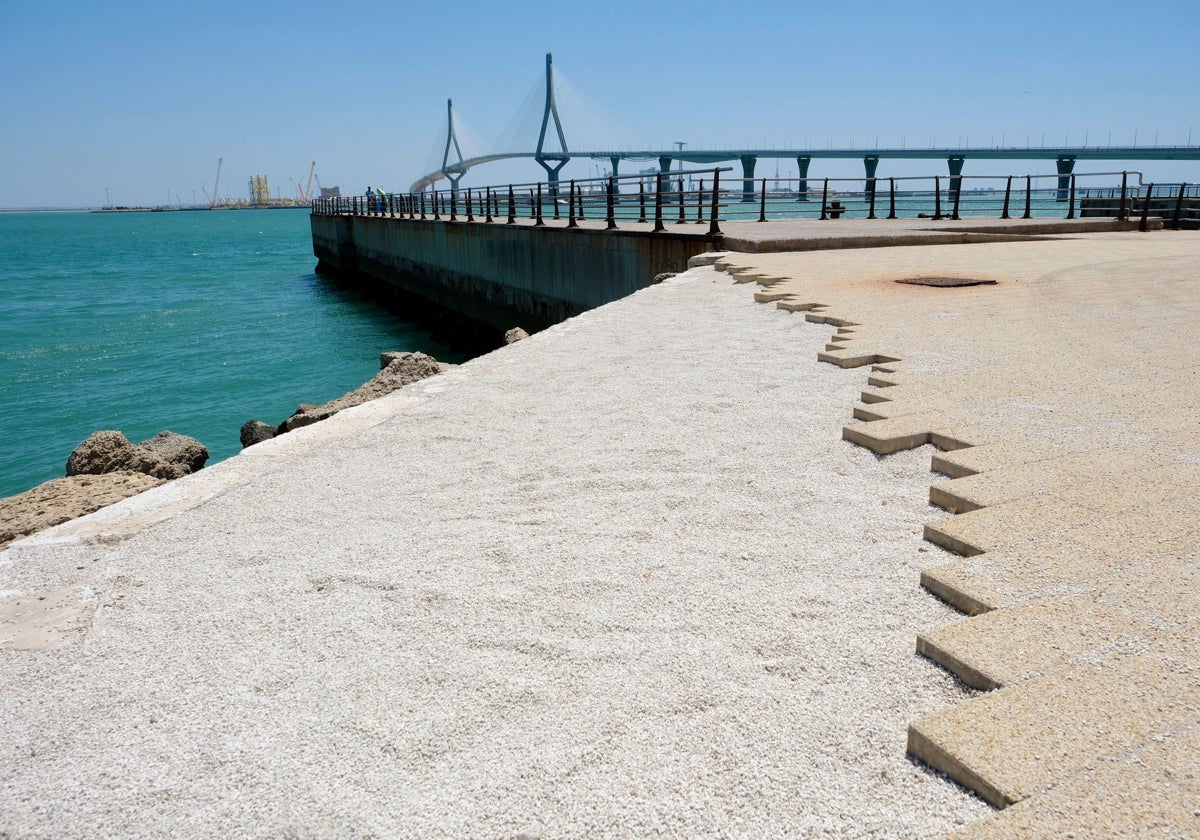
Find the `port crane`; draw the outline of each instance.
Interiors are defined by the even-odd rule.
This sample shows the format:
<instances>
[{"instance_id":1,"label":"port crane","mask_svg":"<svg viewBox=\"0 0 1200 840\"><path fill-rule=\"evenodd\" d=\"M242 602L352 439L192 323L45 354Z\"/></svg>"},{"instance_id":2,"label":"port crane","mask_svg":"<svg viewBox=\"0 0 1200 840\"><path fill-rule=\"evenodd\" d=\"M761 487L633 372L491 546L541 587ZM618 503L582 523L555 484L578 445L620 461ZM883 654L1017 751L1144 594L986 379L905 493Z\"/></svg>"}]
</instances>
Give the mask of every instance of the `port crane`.
<instances>
[{"instance_id":1,"label":"port crane","mask_svg":"<svg viewBox=\"0 0 1200 840\"><path fill-rule=\"evenodd\" d=\"M209 203L210 208L215 207L218 201L219 181L223 162L223 158L219 158L217 167L213 193L211 198L202 184L202 191L205 195Z\"/></svg>"},{"instance_id":2,"label":"port crane","mask_svg":"<svg viewBox=\"0 0 1200 840\"><path fill-rule=\"evenodd\" d=\"M311 199L311 189L316 167L316 161L312 161L308 175L306 184L303 188L292 178L292 182L296 187L299 200L305 204L309 203Z\"/></svg>"}]
</instances>

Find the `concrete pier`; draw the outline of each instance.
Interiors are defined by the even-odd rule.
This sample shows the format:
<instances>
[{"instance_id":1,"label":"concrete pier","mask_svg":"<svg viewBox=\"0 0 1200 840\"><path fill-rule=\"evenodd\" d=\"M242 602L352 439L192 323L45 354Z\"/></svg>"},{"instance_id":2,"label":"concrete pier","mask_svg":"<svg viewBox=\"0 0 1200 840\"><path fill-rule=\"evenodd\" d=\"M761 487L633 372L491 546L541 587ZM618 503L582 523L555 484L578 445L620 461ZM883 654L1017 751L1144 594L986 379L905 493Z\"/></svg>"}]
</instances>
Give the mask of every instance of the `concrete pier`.
<instances>
[{"instance_id":1,"label":"concrete pier","mask_svg":"<svg viewBox=\"0 0 1200 840\"><path fill-rule=\"evenodd\" d=\"M319 271L368 285L374 293L409 295L493 330L499 335L515 325L533 331L621 298L652 283L657 274L683 271L689 257L711 248L712 238L694 229L652 235L648 229L605 231L600 224L572 229L548 226L535 229L526 219L514 225L420 221L384 216L311 216L314 255L319 259Z\"/></svg>"}]
</instances>

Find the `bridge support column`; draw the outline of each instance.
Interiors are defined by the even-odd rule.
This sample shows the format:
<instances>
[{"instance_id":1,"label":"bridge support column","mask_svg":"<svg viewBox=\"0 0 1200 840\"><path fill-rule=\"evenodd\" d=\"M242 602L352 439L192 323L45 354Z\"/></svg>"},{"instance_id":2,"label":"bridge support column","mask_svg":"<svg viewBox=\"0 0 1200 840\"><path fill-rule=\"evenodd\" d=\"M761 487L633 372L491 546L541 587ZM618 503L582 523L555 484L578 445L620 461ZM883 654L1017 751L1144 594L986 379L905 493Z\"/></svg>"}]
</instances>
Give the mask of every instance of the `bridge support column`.
<instances>
[{"instance_id":1,"label":"bridge support column","mask_svg":"<svg viewBox=\"0 0 1200 840\"><path fill-rule=\"evenodd\" d=\"M799 180L798 187L798 201L808 201L808 177L809 167L812 159L808 156L801 156L796 158L798 166L798 176Z\"/></svg>"},{"instance_id":2,"label":"bridge support column","mask_svg":"<svg viewBox=\"0 0 1200 840\"><path fill-rule=\"evenodd\" d=\"M619 166L620 158L616 156L610 156L611 170L611 175L613 179L613 188L614 194L620 194L620 188L618 179L619 173Z\"/></svg>"},{"instance_id":3,"label":"bridge support column","mask_svg":"<svg viewBox=\"0 0 1200 840\"><path fill-rule=\"evenodd\" d=\"M1071 176L1075 162L1075 158L1064 156L1056 158L1056 165L1058 176L1056 198L1057 201L1064 201L1068 200L1068 193L1070 186Z\"/></svg>"},{"instance_id":4,"label":"bridge support column","mask_svg":"<svg viewBox=\"0 0 1200 840\"><path fill-rule=\"evenodd\" d=\"M663 193L671 192L673 188L671 183L670 174L671 166L673 162L673 158L666 156L660 156L659 161L660 171L663 176Z\"/></svg>"},{"instance_id":5,"label":"bridge support column","mask_svg":"<svg viewBox=\"0 0 1200 840\"><path fill-rule=\"evenodd\" d=\"M569 157L564 156L562 157L539 157L535 158L547 173L547 178L550 196L556 198L558 195L559 173L569 160ZM554 161L554 165L550 164Z\"/></svg>"},{"instance_id":6,"label":"bridge support column","mask_svg":"<svg viewBox=\"0 0 1200 840\"><path fill-rule=\"evenodd\" d=\"M879 158L875 156L865 156L863 160L864 164L865 173L864 192L868 195L873 194L875 190L876 174Z\"/></svg>"},{"instance_id":7,"label":"bridge support column","mask_svg":"<svg viewBox=\"0 0 1200 840\"><path fill-rule=\"evenodd\" d=\"M963 157L950 157L948 160L948 166L950 177L949 191L950 193L949 197L951 201L955 200L961 188L961 175L965 160Z\"/></svg>"},{"instance_id":8,"label":"bridge support column","mask_svg":"<svg viewBox=\"0 0 1200 840\"><path fill-rule=\"evenodd\" d=\"M740 158L743 170L743 189L742 202L755 202L755 197L754 174L756 162L756 156L747 155Z\"/></svg>"}]
</instances>

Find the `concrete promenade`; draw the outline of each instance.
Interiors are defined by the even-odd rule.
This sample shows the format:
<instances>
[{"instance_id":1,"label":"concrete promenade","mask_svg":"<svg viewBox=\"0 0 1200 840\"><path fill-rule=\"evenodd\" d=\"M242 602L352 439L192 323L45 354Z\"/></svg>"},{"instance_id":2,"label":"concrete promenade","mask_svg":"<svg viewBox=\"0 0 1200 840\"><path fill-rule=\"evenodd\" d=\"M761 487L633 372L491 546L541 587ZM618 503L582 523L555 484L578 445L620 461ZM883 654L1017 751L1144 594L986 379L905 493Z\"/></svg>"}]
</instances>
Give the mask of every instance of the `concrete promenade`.
<instances>
[{"instance_id":1,"label":"concrete promenade","mask_svg":"<svg viewBox=\"0 0 1200 840\"><path fill-rule=\"evenodd\" d=\"M1023 836L1200 832L1200 668L1195 563L1200 547L1200 407L1195 348L1200 335L1200 234L1100 232L1034 238L1017 223L996 235L948 222L890 228L907 247L865 247L889 222L729 225L726 241L836 239L834 251L712 254L715 261L399 392L251 449L228 461L11 546L0 560L0 835L27 836L814 836ZM958 277L995 284L942 288L893 282L920 277ZM944 772L1004 811L994 809L928 767Z\"/></svg>"}]
</instances>

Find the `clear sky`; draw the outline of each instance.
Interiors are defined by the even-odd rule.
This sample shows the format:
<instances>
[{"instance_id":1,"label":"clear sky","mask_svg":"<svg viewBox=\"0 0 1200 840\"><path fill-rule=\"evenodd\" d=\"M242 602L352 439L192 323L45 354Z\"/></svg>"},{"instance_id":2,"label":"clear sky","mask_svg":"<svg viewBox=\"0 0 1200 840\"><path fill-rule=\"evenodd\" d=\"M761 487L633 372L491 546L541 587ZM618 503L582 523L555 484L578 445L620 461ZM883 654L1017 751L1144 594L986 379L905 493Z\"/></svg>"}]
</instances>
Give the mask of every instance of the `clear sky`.
<instances>
[{"instance_id":1,"label":"clear sky","mask_svg":"<svg viewBox=\"0 0 1200 840\"><path fill-rule=\"evenodd\" d=\"M541 74L547 50L564 77L614 123L631 145L669 148L677 139L696 147L957 145L1104 144L1200 144L1200 3L1196 0L1049 2L686 2L462 1L455 2L262 0L178 2L0 0L0 207L102 205L108 197L115 204L189 203L214 187L217 158L224 158L220 194L245 196L250 175L267 175L273 193L293 194L315 159L320 183L358 194L369 184L400 191L425 172L449 97L484 146L498 139ZM530 163L476 168L463 185L530 179L542 172ZM1053 162L968 162L966 174L1052 172ZM1200 162L1135 165L1156 180L1200 180ZM883 161L878 175L942 173L944 163ZM861 174L861 163L813 162L812 177ZM579 160L563 173L583 178L596 164ZM758 175L774 175L774 162L762 162ZM1116 166L1082 162L1077 172Z\"/></svg>"}]
</instances>

